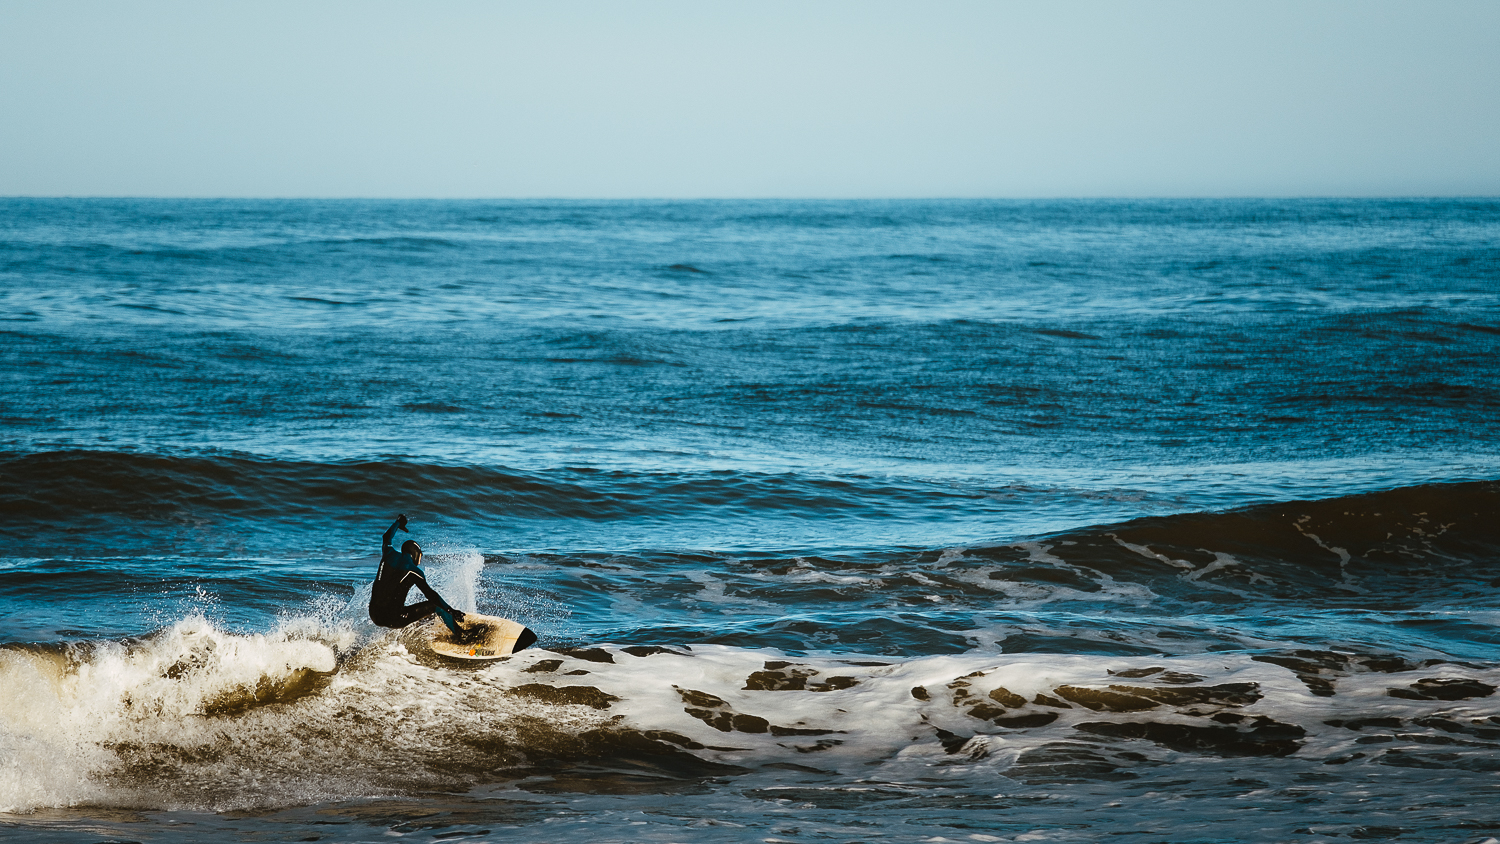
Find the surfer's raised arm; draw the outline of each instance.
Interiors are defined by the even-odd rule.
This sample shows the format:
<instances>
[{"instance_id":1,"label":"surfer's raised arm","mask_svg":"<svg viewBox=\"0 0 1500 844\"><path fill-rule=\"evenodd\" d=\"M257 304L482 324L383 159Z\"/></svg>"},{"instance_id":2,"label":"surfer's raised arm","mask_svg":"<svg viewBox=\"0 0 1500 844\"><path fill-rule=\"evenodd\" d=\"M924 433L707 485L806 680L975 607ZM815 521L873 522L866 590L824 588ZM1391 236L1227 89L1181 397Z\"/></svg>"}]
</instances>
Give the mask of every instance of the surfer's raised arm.
<instances>
[{"instance_id":1,"label":"surfer's raised arm","mask_svg":"<svg viewBox=\"0 0 1500 844\"><path fill-rule=\"evenodd\" d=\"M408 522L408 517L404 514L400 514L396 520L386 532L383 537L383 544L382 549L391 548L395 532L399 529L404 532L408 532L406 526Z\"/></svg>"}]
</instances>

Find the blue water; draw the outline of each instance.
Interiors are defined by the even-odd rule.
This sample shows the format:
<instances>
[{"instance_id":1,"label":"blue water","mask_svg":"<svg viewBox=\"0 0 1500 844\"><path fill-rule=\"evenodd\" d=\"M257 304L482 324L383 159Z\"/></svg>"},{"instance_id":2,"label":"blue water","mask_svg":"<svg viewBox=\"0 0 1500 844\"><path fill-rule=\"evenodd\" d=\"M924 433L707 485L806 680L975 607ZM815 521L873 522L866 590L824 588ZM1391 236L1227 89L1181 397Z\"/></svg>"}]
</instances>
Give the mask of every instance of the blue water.
<instances>
[{"instance_id":1,"label":"blue water","mask_svg":"<svg viewBox=\"0 0 1500 844\"><path fill-rule=\"evenodd\" d=\"M1123 833L1174 841L1481 840L1500 832L1492 785L1500 757L1500 201L429 202L0 200L0 531L0 837L31 841L448 838L543 841L1096 840ZM436 587L458 607L521 619L542 637L535 648L477 670L432 655L420 630L382 631L364 616L380 536L398 512L410 515Z\"/></svg>"}]
</instances>

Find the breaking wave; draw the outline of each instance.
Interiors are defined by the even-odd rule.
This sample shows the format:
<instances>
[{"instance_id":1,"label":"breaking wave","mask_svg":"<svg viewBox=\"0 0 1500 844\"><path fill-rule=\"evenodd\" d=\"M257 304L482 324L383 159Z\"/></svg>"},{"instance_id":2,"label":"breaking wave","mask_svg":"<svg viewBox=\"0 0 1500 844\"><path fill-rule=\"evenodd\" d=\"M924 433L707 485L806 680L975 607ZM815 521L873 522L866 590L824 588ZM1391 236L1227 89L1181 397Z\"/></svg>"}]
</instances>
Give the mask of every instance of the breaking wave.
<instances>
[{"instance_id":1,"label":"breaking wave","mask_svg":"<svg viewBox=\"0 0 1500 844\"><path fill-rule=\"evenodd\" d=\"M1136 657L969 653L898 660L870 656L796 657L772 650L713 646L534 649L480 668L446 663L426 649L419 630L356 641L347 631L309 626L262 635L230 634L192 617L140 640L47 648L7 646L0 656L0 812L85 804L165 809L227 809L301 804L364 795L463 790L506 781L541 792L577 776L628 778L657 786L789 765L828 772L878 769L883 777L914 776L924 771L983 768L1028 783L1116 780L1169 761L1293 757L1312 764L1500 770L1500 666L1319 651Z\"/></svg>"}]
</instances>

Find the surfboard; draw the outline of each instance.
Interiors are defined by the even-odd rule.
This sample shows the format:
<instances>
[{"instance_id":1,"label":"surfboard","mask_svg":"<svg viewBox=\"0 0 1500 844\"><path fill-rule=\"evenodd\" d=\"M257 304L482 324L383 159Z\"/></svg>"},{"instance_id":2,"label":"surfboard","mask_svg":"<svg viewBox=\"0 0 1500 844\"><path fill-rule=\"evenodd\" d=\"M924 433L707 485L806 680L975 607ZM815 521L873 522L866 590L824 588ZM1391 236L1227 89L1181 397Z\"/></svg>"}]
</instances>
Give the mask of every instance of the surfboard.
<instances>
[{"instance_id":1,"label":"surfboard","mask_svg":"<svg viewBox=\"0 0 1500 844\"><path fill-rule=\"evenodd\" d=\"M441 619L434 617L426 632L430 646L434 652L443 656L466 660L492 660L507 656L534 643L538 639L534 633L522 624L513 620L490 616L468 613L459 626L467 631L479 630L469 641L458 642Z\"/></svg>"}]
</instances>

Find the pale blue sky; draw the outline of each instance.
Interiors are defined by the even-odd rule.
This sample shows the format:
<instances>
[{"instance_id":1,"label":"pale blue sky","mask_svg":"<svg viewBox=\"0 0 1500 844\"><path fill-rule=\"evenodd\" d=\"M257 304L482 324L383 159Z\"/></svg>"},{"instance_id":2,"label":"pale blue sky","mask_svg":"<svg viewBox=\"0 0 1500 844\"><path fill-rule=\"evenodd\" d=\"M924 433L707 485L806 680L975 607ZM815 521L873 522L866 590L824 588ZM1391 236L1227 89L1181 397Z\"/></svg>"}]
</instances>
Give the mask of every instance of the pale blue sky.
<instances>
[{"instance_id":1,"label":"pale blue sky","mask_svg":"<svg viewBox=\"0 0 1500 844\"><path fill-rule=\"evenodd\" d=\"M1500 2L1405 2L1309 0L1294 2L644 2L17 2L0 0L0 195L500 197L904 197L1500 195Z\"/></svg>"}]
</instances>

